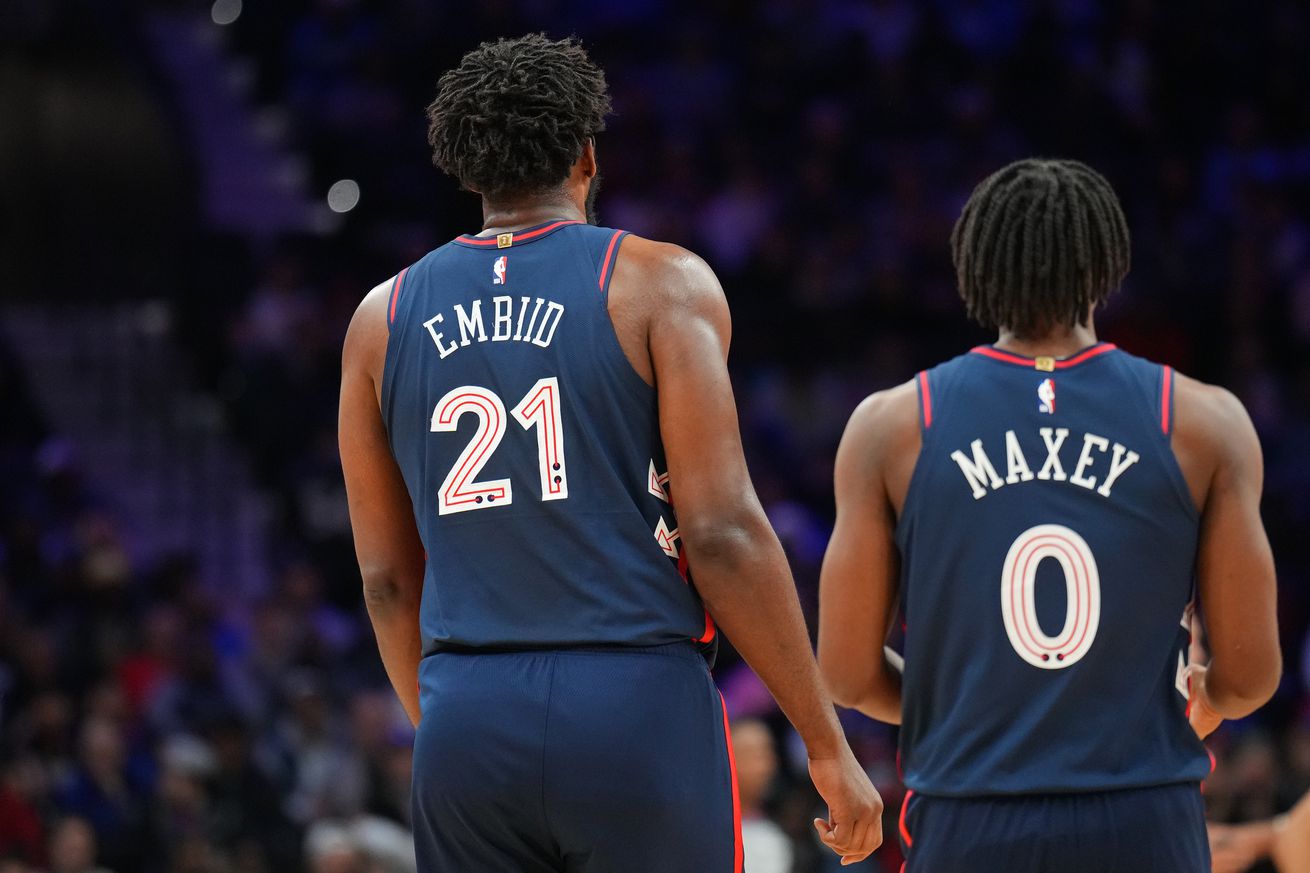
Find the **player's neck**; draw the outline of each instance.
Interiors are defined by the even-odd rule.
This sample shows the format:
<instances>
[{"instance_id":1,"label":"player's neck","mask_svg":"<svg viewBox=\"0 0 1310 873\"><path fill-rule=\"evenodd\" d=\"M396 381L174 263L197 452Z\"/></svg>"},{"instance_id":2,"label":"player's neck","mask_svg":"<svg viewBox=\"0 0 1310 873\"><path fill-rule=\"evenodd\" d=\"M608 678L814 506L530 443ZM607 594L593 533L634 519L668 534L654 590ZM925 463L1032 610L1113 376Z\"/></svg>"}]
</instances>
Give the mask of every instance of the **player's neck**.
<instances>
[{"instance_id":1,"label":"player's neck","mask_svg":"<svg viewBox=\"0 0 1310 873\"><path fill-rule=\"evenodd\" d=\"M542 224L555 220L586 221L586 212L580 205L565 197L553 197L546 199L537 198L516 201L491 203L483 199L483 232L508 232Z\"/></svg>"},{"instance_id":2,"label":"player's neck","mask_svg":"<svg viewBox=\"0 0 1310 873\"><path fill-rule=\"evenodd\" d=\"M1018 337L1012 332L1003 328L994 346L999 349L1028 357L1039 357L1044 356L1056 358L1068 357L1097 343L1097 339L1094 328L1090 322L1070 328L1062 328L1040 337Z\"/></svg>"}]
</instances>

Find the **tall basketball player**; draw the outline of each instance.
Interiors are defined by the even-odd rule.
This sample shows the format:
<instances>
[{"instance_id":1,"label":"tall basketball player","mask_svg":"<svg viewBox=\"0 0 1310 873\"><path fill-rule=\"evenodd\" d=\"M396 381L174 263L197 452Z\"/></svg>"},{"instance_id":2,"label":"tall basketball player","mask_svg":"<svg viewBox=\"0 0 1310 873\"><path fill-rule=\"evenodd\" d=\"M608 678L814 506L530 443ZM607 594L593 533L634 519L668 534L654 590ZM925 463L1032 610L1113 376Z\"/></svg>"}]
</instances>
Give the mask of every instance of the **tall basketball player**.
<instances>
[{"instance_id":1,"label":"tall basketball player","mask_svg":"<svg viewBox=\"0 0 1310 873\"><path fill-rule=\"evenodd\" d=\"M1272 558L1259 513L1261 450L1247 413L1232 395L1097 341L1091 314L1129 269L1129 234L1117 197L1103 177L1074 161L1024 160L1001 169L973 191L950 240L959 286L970 316L999 331L999 339L866 400L853 415L836 458L837 525L823 566L819 661L836 700L886 722L901 723L902 767L910 796L901 817L909 871L1187 873L1209 869L1199 782L1211 766L1200 739L1223 719L1247 715L1271 696L1280 673ZM1185 664L1195 582L1212 648L1208 669ZM883 648L900 599L906 618L903 677Z\"/></svg>"},{"instance_id":2,"label":"tall basketball player","mask_svg":"<svg viewBox=\"0 0 1310 873\"><path fill-rule=\"evenodd\" d=\"M368 294L350 325L344 351L339 440L366 600L386 669L418 732L415 745L414 816L419 865L423 873L740 871L740 824L723 708L707 667L721 627L772 691L807 745L811 775L830 812L815 824L823 840L852 864L881 843L881 801L847 746L815 663L784 554L760 507L746 470L725 360L730 332L726 300L710 268L687 251L586 222L598 172L595 142L610 106L604 76L575 41L532 36L482 45L444 76L428 114L435 163L483 199L484 229L441 246Z\"/></svg>"}]
</instances>

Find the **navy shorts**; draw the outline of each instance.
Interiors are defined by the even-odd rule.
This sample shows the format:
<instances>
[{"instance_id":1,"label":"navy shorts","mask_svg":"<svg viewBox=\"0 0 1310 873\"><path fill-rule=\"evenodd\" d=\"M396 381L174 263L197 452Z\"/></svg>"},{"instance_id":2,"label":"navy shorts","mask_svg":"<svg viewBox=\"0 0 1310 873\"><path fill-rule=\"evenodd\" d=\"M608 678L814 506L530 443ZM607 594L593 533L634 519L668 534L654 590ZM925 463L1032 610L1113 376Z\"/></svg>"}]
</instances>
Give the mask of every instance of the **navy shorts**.
<instances>
[{"instance_id":1,"label":"navy shorts","mask_svg":"<svg viewBox=\"0 0 1310 873\"><path fill-rule=\"evenodd\" d=\"M1075 794L954 798L910 793L901 812L900 835L907 860L904 873L1144 873L1209 873L1211 868L1202 797L1197 782L1143 788Z\"/></svg>"},{"instance_id":2,"label":"navy shorts","mask_svg":"<svg viewBox=\"0 0 1310 873\"><path fill-rule=\"evenodd\" d=\"M426 657L420 664L422 716L414 747L413 811L418 869L421 873L733 873L741 870L740 818L723 704L702 656L689 643L653 647L474 653L444 652Z\"/></svg>"}]
</instances>

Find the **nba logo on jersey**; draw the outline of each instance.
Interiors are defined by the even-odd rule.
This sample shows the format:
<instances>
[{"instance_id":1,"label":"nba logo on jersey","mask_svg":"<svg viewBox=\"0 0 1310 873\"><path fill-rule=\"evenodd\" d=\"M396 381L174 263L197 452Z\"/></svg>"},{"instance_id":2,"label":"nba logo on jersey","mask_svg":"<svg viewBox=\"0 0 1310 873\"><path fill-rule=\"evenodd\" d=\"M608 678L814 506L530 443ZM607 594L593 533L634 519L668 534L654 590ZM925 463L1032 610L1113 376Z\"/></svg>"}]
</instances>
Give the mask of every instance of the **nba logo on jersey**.
<instances>
[{"instance_id":1,"label":"nba logo on jersey","mask_svg":"<svg viewBox=\"0 0 1310 873\"><path fill-rule=\"evenodd\" d=\"M505 285L507 282L507 256L502 255L493 262L493 285Z\"/></svg>"},{"instance_id":2,"label":"nba logo on jersey","mask_svg":"<svg viewBox=\"0 0 1310 873\"><path fill-rule=\"evenodd\" d=\"M1038 385L1037 392L1039 403L1039 412L1047 414L1054 414L1055 410L1055 384L1052 378L1046 378Z\"/></svg>"}]
</instances>

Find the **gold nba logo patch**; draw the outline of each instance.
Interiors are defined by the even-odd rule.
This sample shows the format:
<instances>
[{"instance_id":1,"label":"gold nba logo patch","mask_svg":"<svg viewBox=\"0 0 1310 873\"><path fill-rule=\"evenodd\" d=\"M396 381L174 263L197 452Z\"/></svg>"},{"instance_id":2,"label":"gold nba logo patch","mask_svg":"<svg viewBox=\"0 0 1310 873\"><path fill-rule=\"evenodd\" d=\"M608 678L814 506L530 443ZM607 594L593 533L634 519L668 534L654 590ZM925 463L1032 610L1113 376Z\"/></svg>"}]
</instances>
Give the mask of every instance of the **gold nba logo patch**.
<instances>
[{"instance_id":1,"label":"gold nba logo patch","mask_svg":"<svg viewBox=\"0 0 1310 873\"><path fill-rule=\"evenodd\" d=\"M509 232L505 233L497 234L497 248L506 248L512 246L513 242L513 232Z\"/></svg>"}]
</instances>

